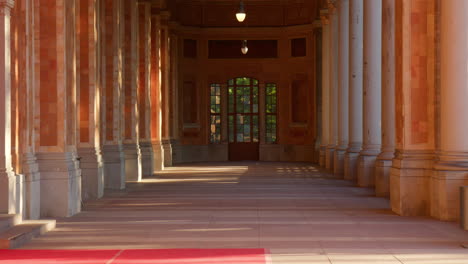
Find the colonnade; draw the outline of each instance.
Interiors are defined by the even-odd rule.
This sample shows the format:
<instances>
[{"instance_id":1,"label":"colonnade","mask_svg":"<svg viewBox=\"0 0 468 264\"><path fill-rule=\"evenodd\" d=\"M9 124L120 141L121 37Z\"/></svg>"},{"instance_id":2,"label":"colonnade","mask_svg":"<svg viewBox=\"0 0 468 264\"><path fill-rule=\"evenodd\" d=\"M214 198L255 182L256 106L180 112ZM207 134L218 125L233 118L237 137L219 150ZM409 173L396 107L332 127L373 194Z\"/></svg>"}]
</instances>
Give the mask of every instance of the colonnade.
<instances>
[{"instance_id":1,"label":"colonnade","mask_svg":"<svg viewBox=\"0 0 468 264\"><path fill-rule=\"evenodd\" d=\"M175 163L177 144L175 120L170 112L177 109L175 98L177 83L177 53L173 51L178 43L174 36L169 13L165 10L164 1L86 0L55 0L51 1L15 0L0 0L0 150L0 213L20 214L26 219L36 219L42 217L64 217L73 215L81 210L82 201L101 198L107 189L124 189L126 182L139 180Z\"/></svg>"},{"instance_id":2,"label":"colonnade","mask_svg":"<svg viewBox=\"0 0 468 264\"><path fill-rule=\"evenodd\" d=\"M323 120L320 165L336 175L345 179L355 181L357 186L374 188L376 195L390 198L392 210L401 215L425 215L444 220L456 220L459 216L459 187L468 184L468 140L466 136L468 87L468 31L464 25L468 22L468 3L463 0L430 0L426 1L408 0L329 0L327 9L321 11L323 33L322 68Z\"/></svg>"}]
</instances>

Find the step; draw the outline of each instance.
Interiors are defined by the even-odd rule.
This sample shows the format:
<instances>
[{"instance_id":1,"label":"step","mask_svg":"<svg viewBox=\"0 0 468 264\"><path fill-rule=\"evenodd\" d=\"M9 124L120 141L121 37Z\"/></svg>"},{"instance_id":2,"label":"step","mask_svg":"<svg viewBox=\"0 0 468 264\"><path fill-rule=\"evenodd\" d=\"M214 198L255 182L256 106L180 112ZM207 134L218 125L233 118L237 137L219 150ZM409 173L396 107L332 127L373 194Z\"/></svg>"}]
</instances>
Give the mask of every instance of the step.
<instances>
[{"instance_id":1,"label":"step","mask_svg":"<svg viewBox=\"0 0 468 264\"><path fill-rule=\"evenodd\" d=\"M0 214L0 233L11 227L20 223L21 221L21 219L19 215L5 214Z\"/></svg>"},{"instance_id":2,"label":"step","mask_svg":"<svg viewBox=\"0 0 468 264\"><path fill-rule=\"evenodd\" d=\"M0 234L0 249L12 249L20 247L28 242L34 238L39 236L55 228L56 222L55 220L27 220L6 230Z\"/></svg>"}]
</instances>

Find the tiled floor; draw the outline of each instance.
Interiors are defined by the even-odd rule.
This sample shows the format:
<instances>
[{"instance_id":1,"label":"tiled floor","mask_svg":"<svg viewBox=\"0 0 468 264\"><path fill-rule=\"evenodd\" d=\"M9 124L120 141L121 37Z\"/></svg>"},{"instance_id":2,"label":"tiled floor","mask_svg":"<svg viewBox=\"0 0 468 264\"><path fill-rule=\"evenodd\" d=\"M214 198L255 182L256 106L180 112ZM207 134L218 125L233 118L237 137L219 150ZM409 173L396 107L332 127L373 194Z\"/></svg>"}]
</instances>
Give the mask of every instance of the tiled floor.
<instances>
[{"instance_id":1,"label":"tiled floor","mask_svg":"<svg viewBox=\"0 0 468 264\"><path fill-rule=\"evenodd\" d=\"M296 264L316 263L351 264L401 263L416 264L433 264L468 263L468 249L462 248L460 243L468 241L468 232L460 230L455 223L441 222L427 218L401 217L391 213L387 199L373 197L373 190L353 187L352 183L337 179L309 164L297 163L253 163L212 163L188 165L171 168L165 172L141 183L130 183L126 191L109 193L103 199L85 204L82 213L68 219L59 219L57 229L27 244L24 248L70 249L135 248L266 248L271 251L273 263Z\"/></svg>"}]
</instances>

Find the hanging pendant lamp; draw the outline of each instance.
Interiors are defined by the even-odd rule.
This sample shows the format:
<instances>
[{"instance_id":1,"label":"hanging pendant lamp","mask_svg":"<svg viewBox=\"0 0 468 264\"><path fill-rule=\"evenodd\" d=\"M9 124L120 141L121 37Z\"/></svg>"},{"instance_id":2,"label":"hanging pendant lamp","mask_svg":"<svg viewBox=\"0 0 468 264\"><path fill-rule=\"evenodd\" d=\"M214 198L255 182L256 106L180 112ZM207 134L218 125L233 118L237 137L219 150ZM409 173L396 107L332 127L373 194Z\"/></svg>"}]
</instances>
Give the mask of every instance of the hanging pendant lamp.
<instances>
[{"instance_id":1,"label":"hanging pendant lamp","mask_svg":"<svg viewBox=\"0 0 468 264\"><path fill-rule=\"evenodd\" d=\"M240 4L239 9L237 13L236 12L236 17L239 22L243 22L245 20L246 16L244 4L242 0L240 2Z\"/></svg>"},{"instance_id":2,"label":"hanging pendant lamp","mask_svg":"<svg viewBox=\"0 0 468 264\"><path fill-rule=\"evenodd\" d=\"M247 44L247 40L244 40L242 43L242 45L241 50L242 54L246 55L247 54L249 49L248 48Z\"/></svg>"}]
</instances>

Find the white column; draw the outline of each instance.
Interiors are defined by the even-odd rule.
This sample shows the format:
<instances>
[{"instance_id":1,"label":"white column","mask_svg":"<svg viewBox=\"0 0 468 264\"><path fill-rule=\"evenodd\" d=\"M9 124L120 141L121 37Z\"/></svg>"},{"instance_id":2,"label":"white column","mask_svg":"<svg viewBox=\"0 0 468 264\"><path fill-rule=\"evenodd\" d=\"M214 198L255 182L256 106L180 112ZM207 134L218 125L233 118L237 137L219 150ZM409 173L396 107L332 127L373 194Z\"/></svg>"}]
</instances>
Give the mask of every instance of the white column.
<instances>
[{"instance_id":1,"label":"white column","mask_svg":"<svg viewBox=\"0 0 468 264\"><path fill-rule=\"evenodd\" d=\"M329 143L327 147L326 158L326 168L329 170L333 170L334 166L334 154L338 141L338 16L336 8L334 3L329 2L330 22L330 45L331 49L330 54L330 65L329 78L330 82L329 103Z\"/></svg>"},{"instance_id":2,"label":"white column","mask_svg":"<svg viewBox=\"0 0 468 264\"><path fill-rule=\"evenodd\" d=\"M396 123L395 116L395 0L383 0L382 3L382 145L381 152L376 161L376 180L375 184L377 196L381 196L388 197L390 192L390 172L395 150L395 127Z\"/></svg>"},{"instance_id":3,"label":"white column","mask_svg":"<svg viewBox=\"0 0 468 264\"><path fill-rule=\"evenodd\" d=\"M382 29L382 0L364 0L364 71L363 124L363 148L360 154L358 169L358 185L362 187L369 187L375 185L375 163L377 156L380 152L381 144L381 71Z\"/></svg>"},{"instance_id":4,"label":"white column","mask_svg":"<svg viewBox=\"0 0 468 264\"><path fill-rule=\"evenodd\" d=\"M361 152L363 132L363 0L350 0L349 13L349 42L350 46L349 55L349 143L345 158L345 163L344 178L347 180L351 180L356 181L357 177L359 152Z\"/></svg>"},{"instance_id":5,"label":"white column","mask_svg":"<svg viewBox=\"0 0 468 264\"><path fill-rule=\"evenodd\" d=\"M12 166L11 147L11 67L10 69L11 59L10 55L11 49L10 24L11 16L10 12L14 5L14 0L0 0L0 103L0 187L0 213L8 214L9 213L15 213L15 193L16 181Z\"/></svg>"},{"instance_id":6,"label":"white column","mask_svg":"<svg viewBox=\"0 0 468 264\"><path fill-rule=\"evenodd\" d=\"M320 149L320 167L326 167L326 150L329 143L329 131L330 127L329 122L329 103L330 75L330 23L327 9L321 11L322 29L322 137Z\"/></svg>"},{"instance_id":7,"label":"white column","mask_svg":"<svg viewBox=\"0 0 468 264\"><path fill-rule=\"evenodd\" d=\"M346 151L348 147L349 124L348 121L348 110L349 74L349 0L340 0L338 3L338 26L339 30L338 45L338 61L339 59L338 68L338 143L334 157L334 173L337 175L344 175L344 160Z\"/></svg>"},{"instance_id":8,"label":"white column","mask_svg":"<svg viewBox=\"0 0 468 264\"><path fill-rule=\"evenodd\" d=\"M468 24L468 1L462 0L453 0L449 1L443 0L441 4L441 98L440 152L438 154L439 159L435 167L436 171L432 179L435 189L432 195L437 196L437 203L433 204L431 215L443 220L456 220L459 216L459 186L468 185L468 140L467 136L468 126L468 78L468 32L466 28Z\"/></svg>"}]
</instances>

